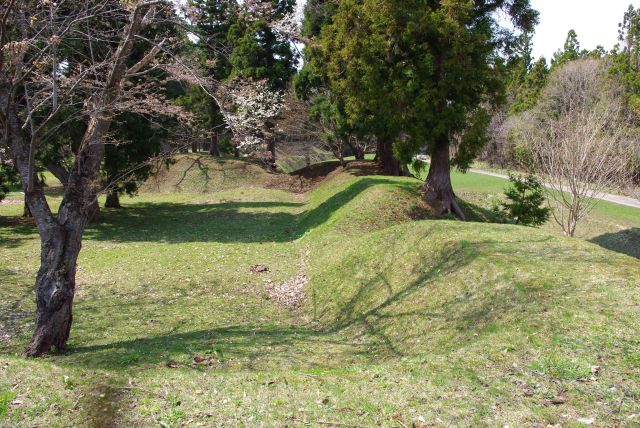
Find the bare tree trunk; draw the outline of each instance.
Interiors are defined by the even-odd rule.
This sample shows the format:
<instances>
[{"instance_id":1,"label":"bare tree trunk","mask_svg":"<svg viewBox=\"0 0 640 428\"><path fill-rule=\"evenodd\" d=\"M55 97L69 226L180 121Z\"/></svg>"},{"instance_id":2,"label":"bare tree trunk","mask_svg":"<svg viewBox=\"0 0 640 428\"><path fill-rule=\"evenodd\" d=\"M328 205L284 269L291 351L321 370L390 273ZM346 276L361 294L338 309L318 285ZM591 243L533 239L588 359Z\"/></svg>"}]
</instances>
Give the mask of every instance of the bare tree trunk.
<instances>
[{"instance_id":1,"label":"bare tree trunk","mask_svg":"<svg viewBox=\"0 0 640 428\"><path fill-rule=\"evenodd\" d=\"M105 208L113 208L118 209L122 208L119 201L119 196L118 192L114 190L115 191L111 191L107 194L105 204Z\"/></svg>"},{"instance_id":2,"label":"bare tree trunk","mask_svg":"<svg viewBox=\"0 0 640 428\"><path fill-rule=\"evenodd\" d=\"M47 168L60 182L65 190L68 184L69 178L69 172L63 167L59 165L52 163L47 164ZM102 217L102 215L99 203L95 195L90 205L87 209L88 216L88 220L91 222L100 220Z\"/></svg>"},{"instance_id":3,"label":"bare tree trunk","mask_svg":"<svg viewBox=\"0 0 640 428\"><path fill-rule=\"evenodd\" d=\"M91 222L97 221L101 219L102 219L102 214L100 206L97 198L95 196L92 203L87 207L87 211L88 221Z\"/></svg>"},{"instance_id":4,"label":"bare tree trunk","mask_svg":"<svg viewBox=\"0 0 640 428\"><path fill-rule=\"evenodd\" d=\"M25 116L21 99L12 79L4 71L0 72L0 119L2 123L1 138L10 145L16 166L21 178L27 204L36 222L41 242L41 264L36 280L36 300L37 306L35 330L31 340L24 353L29 356L39 356L54 347L59 351L65 348L71 328L76 268L83 232L90 216L90 208L96 200L96 186L99 180L101 163L104 158L104 141L110 127L116 102L121 98L125 80L139 71L151 61L159 49L154 47L137 63L130 68L127 67L136 38L143 26L143 21L149 10L160 2L142 2L133 6L129 19L117 47L109 58L110 69L102 83L86 100L86 110L89 116L82 140L79 145L73 165L67 173L64 195L57 214L53 214L45 197L42 183L37 178L34 170L35 158L43 127L52 116L44 122L27 137L27 127L23 126L35 109ZM32 59L24 56L16 69L29 69ZM0 30L6 37L6 20L9 15L5 13L4 20L0 20ZM4 61L4 49L0 49L0 67ZM3 36L2 47L6 46Z\"/></svg>"},{"instance_id":5,"label":"bare tree trunk","mask_svg":"<svg viewBox=\"0 0 640 428\"><path fill-rule=\"evenodd\" d=\"M37 308L35 330L31 340L24 353L29 356L39 356L54 347L59 351L64 349L69 336L72 319L71 312L75 288L75 276L77 259L81 246L81 236L87 221L87 216L83 209L87 205L82 203L83 190L90 189L92 174L80 176L75 170L69 185L73 185L73 192L67 188L57 218L51 212L44 193L42 183L35 177L30 165L33 160L30 156L29 142L25 141L15 107L11 105L7 110L6 136L12 146L16 161L16 166L21 177L27 204L36 221L41 241L41 264L35 283ZM98 165L89 158L83 155L83 164L90 168ZM86 149L94 155L100 155L103 145Z\"/></svg>"},{"instance_id":6,"label":"bare tree trunk","mask_svg":"<svg viewBox=\"0 0 640 428\"><path fill-rule=\"evenodd\" d=\"M273 138L269 138L267 142L267 151L270 152L271 160L273 162L275 162L276 158L276 146L275 141Z\"/></svg>"},{"instance_id":7,"label":"bare tree trunk","mask_svg":"<svg viewBox=\"0 0 640 428\"><path fill-rule=\"evenodd\" d=\"M85 226L82 222L72 222L67 227L56 224L41 234L41 265L36 280L36 298L37 306L35 331L30 342L25 351L27 356L38 356L49 351L53 347L58 351L64 350L69 337L72 321L72 307L75 290L76 263L81 247L81 236Z\"/></svg>"},{"instance_id":8,"label":"bare tree trunk","mask_svg":"<svg viewBox=\"0 0 640 428\"><path fill-rule=\"evenodd\" d=\"M465 216L458 204L451 184L450 171L449 146L448 141L444 140L436 143L431 154L431 162L427 179L423 189L427 203L436 211L437 215L444 216L452 213L462 220L465 220Z\"/></svg>"},{"instance_id":9,"label":"bare tree trunk","mask_svg":"<svg viewBox=\"0 0 640 428\"><path fill-rule=\"evenodd\" d=\"M218 134L214 133L211 137L209 150L209 154L214 157L220 157L221 155L219 148L219 139Z\"/></svg>"},{"instance_id":10,"label":"bare tree trunk","mask_svg":"<svg viewBox=\"0 0 640 428\"><path fill-rule=\"evenodd\" d=\"M22 217L25 218L32 218L33 216L30 209L29 208L27 201L26 195L25 194L24 203L23 213Z\"/></svg>"},{"instance_id":11,"label":"bare tree trunk","mask_svg":"<svg viewBox=\"0 0 640 428\"><path fill-rule=\"evenodd\" d=\"M199 151L199 144L198 142L194 140L192 143L191 151L195 154L196 153Z\"/></svg>"},{"instance_id":12,"label":"bare tree trunk","mask_svg":"<svg viewBox=\"0 0 640 428\"><path fill-rule=\"evenodd\" d=\"M393 157L393 144L383 137L379 137L377 143L376 159L383 174L391 176L400 176L402 172L400 162Z\"/></svg>"},{"instance_id":13,"label":"bare tree trunk","mask_svg":"<svg viewBox=\"0 0 640 428\"><path fill-rule=\"evenodd\" d=\"M275 140L271 137L270 136L267 140L267 151L268 157L266 160L266 162L270 170L274 171L277 169L276 156L276 145Z\"/></svg>"}]
</instances>

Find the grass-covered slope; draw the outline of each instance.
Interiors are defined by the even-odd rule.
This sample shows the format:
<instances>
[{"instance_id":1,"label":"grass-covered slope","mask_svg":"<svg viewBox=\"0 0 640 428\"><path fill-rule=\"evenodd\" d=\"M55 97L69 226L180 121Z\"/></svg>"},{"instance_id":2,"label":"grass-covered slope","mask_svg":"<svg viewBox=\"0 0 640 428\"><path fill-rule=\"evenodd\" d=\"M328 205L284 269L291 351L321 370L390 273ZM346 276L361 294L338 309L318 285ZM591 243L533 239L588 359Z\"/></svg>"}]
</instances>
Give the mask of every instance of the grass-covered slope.
<instances>
[{"instance_id":1,"label":"grass-covered slope","mask_svg":"<svg viewBox=\"0 0 640 428\"><path fill-rule=\"evenodd\" d=\"M138 199L125 199L124 211L105 211L105 221L89 227L80 260L72 342L68 353L39 360L26 360L19 354L29 336L33 320L33 279L37 269L39 244L33 226L14 219L14 205L0 205L0 364L0 426L460 426L528 426L637 425L640 411L640 262L580 240L563 238L542 230L505 225L429 220L415 180L364 175L354 169L337 173L305 195L251 184L211 192L142 193ZM307 279L304 303L298 310L279 306L271 295L274 287L305 275ZM268 273L252 273L252 265L268 265Z\"/></svg>"}]
</instances>

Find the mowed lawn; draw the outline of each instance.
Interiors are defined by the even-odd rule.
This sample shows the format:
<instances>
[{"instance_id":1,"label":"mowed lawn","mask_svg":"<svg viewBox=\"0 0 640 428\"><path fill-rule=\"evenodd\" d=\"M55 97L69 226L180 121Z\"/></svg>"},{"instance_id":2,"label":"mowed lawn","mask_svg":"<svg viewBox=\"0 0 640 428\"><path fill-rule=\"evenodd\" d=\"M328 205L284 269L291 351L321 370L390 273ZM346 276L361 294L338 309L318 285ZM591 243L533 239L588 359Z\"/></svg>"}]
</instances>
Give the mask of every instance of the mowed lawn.
<instances>
[{"instance_id":1,"label":"mowed lawn","mask_svg":"<svg viewBox=\"0 0 640 428\"><path fill-rule=\"evenodd\" d=\"M623 253L640 259L640 209L621 205L605 201L598 201L591 213L579 223L576 233L577 238L588 240L609 249ZM489 209L493 203L504 197L504 190L508 185L508 180L495 177L472 173L464 174L454 170L452 177L452 181L458 195L463 199L477 204ZM552 233L562 233L561 227L552 219L542 228Z\"/></svg>"},{"instance_id":2,"label":"mowed lawn","mask_svg":"<svg viewBox=\"0 0 640 428\"><path fill-rule=\"evenodd\" d=\"M640 423L640 264L637 259L582 240L564 238L552 230L483 223L430 220L420 200L418 180L372 176L342 172L305 194L243 184L216 192L147 192L123 202L125 209L104 211L104 219L88 228L80 260L72 337L68 352L33 361L19 355L33 327L33 283L39 260L39 244L33 224L18 219L20 203L2 204L0 213L0 426L231 426L464 426L631 425ZM272 294L302 276L308 281L302 307L280 306ZM477 205L471 194L495 192L464 176L454 176L459 195ZM269 267L267 272L257 273L254 265Z\"/></svg>"}]
</instances>

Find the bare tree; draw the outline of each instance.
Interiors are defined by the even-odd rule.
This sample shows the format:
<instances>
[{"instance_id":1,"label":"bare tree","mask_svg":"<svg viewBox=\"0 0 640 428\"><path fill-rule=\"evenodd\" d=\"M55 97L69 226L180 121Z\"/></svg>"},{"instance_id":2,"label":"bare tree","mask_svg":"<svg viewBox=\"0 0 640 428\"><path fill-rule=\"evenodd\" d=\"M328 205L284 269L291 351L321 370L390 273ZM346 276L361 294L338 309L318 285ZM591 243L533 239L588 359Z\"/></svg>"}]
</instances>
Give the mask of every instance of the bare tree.
<instances>
[{"instance_id":1,"label":"bare tree","mask_svg":"<svg viewBox=\"0 0 640 428\"><path fill-rule=\"evenodd\" d=\"M82 237L99 184L100 171L112 118L120 111L134 111L149 115L159 111L170 116L178 112L146 83L151 70L162 68L180 68L182 62L171 53L177 41L169 38L150 40L143 36L145 27L173 15L172 4L163 1L135 0L124 2L113 0L65 1L9 0L0 4L0 144L9 149L22 181L26 201L37 225L41 241L41 263L36 280L36 297L37 307L35 331L25 353L30 356L39 356L54 347L58 352L66 347L72 323L72 306L76 283L76 265L82 242ZM64 195L57 214L52 213L35 170L34 162L39 151L46 150L49 139L65 122L69 107L81 112L86 128L65 177ZM147 50L134 57L134 43L141 43Z\"/></svg>"},{"instance_id":2,"label":"bare tree","mask_svg":"<svg viewBox=\"0 0 640 428\"><path fill-rule=\"evenodd\" d=\"M606 64L602 60L588 59L569 63L556 71L542 95L540 104L528 114L529 124L526 133L530 142L533 156L533 166L546 182L555 220L567 236L574 236L578 222L589 214L598 201L597 197L607 189L626 183L630 174L627 161L632 149L631 121L625 110L620 87L607 74Z\"/></svg>"}]
</instances>

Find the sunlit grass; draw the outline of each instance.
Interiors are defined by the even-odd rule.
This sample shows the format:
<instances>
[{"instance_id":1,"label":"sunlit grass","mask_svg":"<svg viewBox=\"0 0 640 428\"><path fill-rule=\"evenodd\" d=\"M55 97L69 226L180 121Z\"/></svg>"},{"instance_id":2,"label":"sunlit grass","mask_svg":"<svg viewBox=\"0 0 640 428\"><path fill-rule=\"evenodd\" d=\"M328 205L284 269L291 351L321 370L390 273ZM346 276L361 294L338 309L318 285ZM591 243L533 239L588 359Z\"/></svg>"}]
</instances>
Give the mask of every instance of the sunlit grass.
<instances>
[{"instance_id":1,"label":"sunlit grass","mask_svg":"<svg viewBox=\"0 0 640 428\"><path fill-rule=\"evenodd\" d=\"M599 425L628 425L640 411L640 339L639 261L577 239L567 239L552 231L507 225L414 219L428 217L414 179L351 175L343 172L305 195L254 186L227 187L218 193L144 193L136 199L123 198L124 211L106 210L104 220L88 228L79 264L74 324L68 353L30 361L20 355L33 326L33 282L39 259L39 243L33 225L14 219L22 210L16 205L0 205L0 338L0 376L0 426L293 426L337 423L362 426L480 425L503 426L577 424L577 418L594 418ZM300 273L309 276L305 306L294 311L278 306L267 297L268 280L278 284ZM269 266L269 273L255 274L249 270L255 264Z\"/></svg>"}]
</instances>

